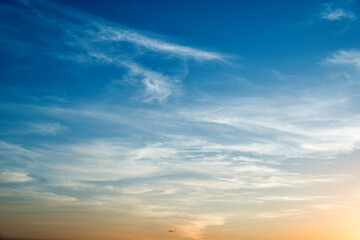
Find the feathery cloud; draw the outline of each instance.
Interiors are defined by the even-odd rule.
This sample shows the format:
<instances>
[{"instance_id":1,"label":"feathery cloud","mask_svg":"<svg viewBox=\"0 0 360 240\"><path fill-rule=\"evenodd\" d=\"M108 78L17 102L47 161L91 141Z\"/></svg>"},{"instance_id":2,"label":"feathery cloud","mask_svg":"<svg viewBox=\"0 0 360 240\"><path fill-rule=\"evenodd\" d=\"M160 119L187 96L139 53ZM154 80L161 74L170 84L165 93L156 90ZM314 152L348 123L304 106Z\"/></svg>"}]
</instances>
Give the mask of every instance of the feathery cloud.
<instances>
[{"instance_id":1,"label":"feathery cloud","mask_svg":"<svg viewBox=\"0 0 360 240\"><path fill-rule=\"evenodd\" d=\"M332 3L326 3L328 4L324 4L324 8L322 12L320 13L320 17L325 20L332 21L344 20L348 20L352 21L357 19L357 17L354 12L351 11L346 8L348 8L350 4L344 4L343 3L344 7L340 7L340 4Z\"/></svg>"},{"instance_id":2,"label":"feathery cloud","mask_svg":"<svg viewBox=\"0 0 360 240\"><path fill-rule=\"evenodd\" d=\"M352 50L344 51L346 50L341 50L335 53L331 56L325 60L325 62L337 65L346 65L355 67L359 69L360 69L360 51L356 49Z\"/></svg>"},{"instance_id":3,"label":"feathery cloud","mask_svg":"<svg viewBox=\"0 0 360 240\"><path fill-rule=\"evenodd\" d=\"M23 172L22 172L2 171L4 172L0 172L0 182L13 183L22 183L27 182L32 180L34 180L25 173Z\"/></svg>"},{"instance_id":4,"label":"feathery cloud","mask_svg":"<svg viewBox=\"0 0 360 240\"><path fill-rule=\"evenodd\" d=\"M336 9L329 9L321 14L321 17L326 20L332 21L344 19L354 20L357 18L355 14L353 12L343 9L340 8Z\"/></svg>"},{"instance_id":5,"label":"feathery cloud","mask_svg":"<svg viewBox=\"0 0 360 240\"><path fill-rule=\"evenodd\" d=\"M54 135L56 134L64 128L61 124L57 123L33 123L28 123L29 129L24 131L24 133L32 133L46 135Z\"/></svg>"},{"instance_id":6,"label":"feathery cloud","mask_svg":"<svg viewBox=\"0 0 360 240\"><path fill-rule=\"evenodd\" d=\"M58 35L56 38L45 30L39 33L42 37L26 40L17 38L15 34L5 33L11 37L11 40L5 39L10 46L19 41L25 44L23 48L36 49L36 54L41 54L57 58L66 61L72 61L83 65L87 64L94 65L110 65L128 70L128 74L117 78L126 80L139 78L142 84L144 91L143 97L145 102L154 102L163 103L171 96L176 95L177 90L180 86L174 82L181 82L182 78L164 74L165 73L152 70L141 62L138 57L146 57L154 59L172 59L175 61L186 62L191 59L198 62L208 61L225 62L225 56L219 53L200 50L192 47L179 45L165 40L163 37L154 37L137 30L122 26L68 7L64 5L42 1L19 1L16 8L11 4L6 4L3 6L5 11L11 11L15 14L19 14L31 24L42 29L50 29ZM14 46L10 48L14 51L20 51L20 48ZM182 64L178 67L182 69Z\"/></svg>"}]
</instances>

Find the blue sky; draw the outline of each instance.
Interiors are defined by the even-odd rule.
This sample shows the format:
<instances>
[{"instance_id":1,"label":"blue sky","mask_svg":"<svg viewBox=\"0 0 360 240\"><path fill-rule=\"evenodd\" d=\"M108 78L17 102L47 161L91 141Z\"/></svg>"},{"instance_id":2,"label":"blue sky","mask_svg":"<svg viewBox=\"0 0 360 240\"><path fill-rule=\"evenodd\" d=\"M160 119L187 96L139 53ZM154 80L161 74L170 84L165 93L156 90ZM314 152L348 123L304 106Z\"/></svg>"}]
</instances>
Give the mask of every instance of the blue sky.
<instances>
[{"instance_id":1,"label":"blue sky","mask_svg":"<svg viewBox=\"0 0 360 240\"><path fill-rule=\"evenodd\" d=\"M4 1L0 3L0 167L0 211L7 214L26 213L30 210L35 214L45 212L86 209L92 211L112 209L139 218L150 219L166 228L184 229L178 234L185 239L206 239L209 226L225 226L251 219L305 219L324 210L349 208L360 196L359 173L360 109L358 93L360 85L359 6L357 1L182 1L42 1ZM57 238L56 231L41 233L35 230L30 237ZM25 237L14 232L10 222L7 229L0 229L5 236ZM30 236L26 229L35 227L28 223L20 233Z\"/></svg>"}]
</instances>

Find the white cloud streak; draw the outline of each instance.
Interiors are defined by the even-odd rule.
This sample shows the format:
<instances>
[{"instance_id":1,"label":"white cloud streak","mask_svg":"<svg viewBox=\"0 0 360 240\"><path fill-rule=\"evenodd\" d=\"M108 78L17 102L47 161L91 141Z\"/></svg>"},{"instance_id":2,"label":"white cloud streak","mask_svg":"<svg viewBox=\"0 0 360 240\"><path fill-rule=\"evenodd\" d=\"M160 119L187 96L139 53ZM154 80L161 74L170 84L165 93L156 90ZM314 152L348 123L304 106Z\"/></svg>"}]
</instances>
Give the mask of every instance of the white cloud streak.
<instances>
[{"instance_id":1,"label":"white cloud streak","mask_svg":"<svg viewBox=\"0 0 360 240\"><path fill-rule=\"evenodd\" d=\"M11 183L22 183L27 182L32 180L31 176L30 178L26 173L21 172L3 171L4 172L0 172L0 182Z\"/></svg>"},{"instance_id":2,"label":"white cloud streak","mask_svg":"<svg viewBox=\"0 0 360 240\"><path fill-rule=\"evenodd\" d=\"M340 6L341 0L340 3L330 3L324 4L322 12L320 13L320 17L325 20L331 21L348 20L353 21L357 19L357 17L354 12L351 11L347 8L350 8L351 2L346 3L344 1L341 8L341 4Z\"/></svg>"},{"instance_id":3,"label":"white cloud streak","mask_svg":"<svg viewBox=\"0 0 360 240\"><path fill-rule=\"evenodd\" d=\"M24 16L32 23L41 27L50 27L60 33L60 38L53 39L52 36L45 36L47 43L41 43L36 48L41 48L43 53L64 60L74 61L81 64L110 65L127 69L129 73L127 77L136 75L141 81L144 88L144 93L143 97L145 102L156 102L163 103L168 98L174 94L179 85L174 84L174 80L181 81L182 79L164 75L164 74L152 70L148 67L143 67L136 57L156 53L152 58L171 58L185 62L190 59L197 61L210 61L225 62L225 57L221 54L213 52L205 51L190 47L178 45L159 38L148 36L140 31L124 27L71 8L63 5L59 6L54 3L39 1L28 2L27 1L17 3L27 9L8 9L8 11L16 11ZM59 47L59 51L50 49L43 47L51 41Z\"/></svg>"},{"instance_id":4,"label":"white cloud streak","mask_svg":"<svg viewBox=\"0 0 360 240\"><path fill-rule=\"evenodd\" d=\"M356 49L352 50L344 51L346 50L341 50L335 53L324 61L327 63L338 65L349 66L350 66L354 67L360 70L360 51Z\"/></svg>"},{"instance_id":5,"label":"white cloud streak","mask_svg":"<svg viewBox=\"0 0 360 240\"><path fill-rule=\"evenodd\" d=\"M288 157L308 157L322 159L335 157L337 154L350 152L356 149L360 140L360 135L355 133L360 133L360 116L356 114L352 114L350 119L348 112L342 111L340 106L346 105L346 99L340 99L333 102L326 99L322 100L318 98L314 99L302 99L302 103L293 105L283 104L282 100L248 99L227 101L221 104L192 111L187 110L182 113L186 118L205 123L212 123L219 128L224 127L230 127L240 132L246 132L254 134L254 139L259 135L269 135L269 138L263 139L259 139L250 144L246 144L246 148L241 145L233 146L234 150L254 152L265 154L275 155L279 154ZM285 102L290 100L283 99Z\"/></svg>"},{"instance_id":6,"label":"white cloud streak","mask_svg":"<svg viewBox=\"0 0 360 240\"><path fill-rule=\"evenodd\" d=\"M192 58L196 60L213 60L224 61L224 57L220 54L212 52L208 52L199 50L194 48L173 44L160 40L148 37L141 34L133 30L121 28L121 27L98 25L99 29L99 34L95 34L98 36L94 41L119 42L128 42L155 52L173 55L177 57Z\"/></svg>"},{"instance_id":7,"label":"white cloud streak","mask_svg":"<svg viewBox=\"0 0 360 240\"><path fill-rule=\"evenodd\" d=\"M169 76L164 76L163 74L145 69L136 64L132 63L123 64L129 68L129 72L127 76L130 80L137 77L141 79L141 81L145 88L145 101L151 102L156 100L156 101L161 103L165 101L169 96L174 94L177 90L177 86L175 84L176 80L171 80Z\"/></svg>"},{"instance_id":8,"label":"white cloud streak","mask_svg":"<svg viewBox=\"0 0 360 240\"><path fill-rule=\"evenodd\" d=\"M353 12L343 9L340 8L336 9L329 9L321 14L322 18L326 20L333 21L344 19L354 20L357 18L355 14Z\"/></svg>"},{"instance_id":9,"label":"white cloud streak","mask_svg":"<svg viewBox=\"0 0 360 240\"><path fill-rule=\"evenodd\" d=\"M25 130L24 133L31 133L45 135L55 135L65 128L60 124L58 123L28 123L29 129Z\"/></svg>"}]
</instances>

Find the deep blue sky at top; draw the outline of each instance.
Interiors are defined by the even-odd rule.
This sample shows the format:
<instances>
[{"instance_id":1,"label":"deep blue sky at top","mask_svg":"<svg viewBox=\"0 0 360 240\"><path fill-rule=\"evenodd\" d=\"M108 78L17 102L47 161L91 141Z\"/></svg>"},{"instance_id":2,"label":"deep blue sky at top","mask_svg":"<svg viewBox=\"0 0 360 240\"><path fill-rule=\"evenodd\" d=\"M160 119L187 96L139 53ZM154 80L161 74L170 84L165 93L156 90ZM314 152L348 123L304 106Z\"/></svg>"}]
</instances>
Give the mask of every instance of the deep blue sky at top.
<instances>
[{"instance_id":1,"label":"deep blue sky at top","mask_svg":"<svg viewBox=\"0 0 360 240\"><path fill-rule=\"evenodd\" d=\"M360 37L358 22L350 24L336 21L332 22L318 19L318 15L326 1L245 1L158 1L143 1L139 0L129 1L70 1L66 0L61 2L90 13L124 25L173 37L180 42L185 39L187 43L207 49L223 52L274 65L279 64L288 64L293 60L297 64L305 58L309 61L314 55L321 55L331 51L335 51L340 48L354 48L358 47L354 38ZM351 10L357 12L360 4L351 4ZM343 5L339 0L339 8Z\"/></svg>"},{"instance_id":2,"label":"deep blue sky at top","mask_svg":"<svg viewBox=\"0 0 360 240\"><path fill-rule=\"evenodd\" d=\"M227 60L234 66L210 62L202 65L194 62L184 64L176 60L149 55L143 55L139 61L149 68L167 75L187 74L182 83L189 94L199 90L214 94L222 94L227 91L231 96L238 93L252 95L267 94L278 90L284 85L293 90L298 88L295 84L301 84L300 89L324 84L323 75L316 73L320 64L330 55L342 49L349 50L358 48L359 29L360 19L350 20L346 17L331 21L322 18L321 15L328 4L332 4L332 10L341 9L353 12L356 16L359 12L359 4L355 1L174 1L78 1L64 0L58 2L63 5L120 25L166 41L207 51L218 52L225 55ZM106 96L117 101L120 95L127 99L133 95L131 91L138 87L128 84L116 89L122 94L111 94L106 90L111 81L121 79L126 72L123 68L93 65L88 68L72 62L50 57L48 53L54 50L61 52L66 50L61 43L65 40L49 27L18 21L22 10L19 10L20 15L14 18L4 19L19 31L15 36L14 46L4 50L0 60L3 68L11 70L0 73L2 78L3 95L12 98L20 94L12 94L8 87L22 89L29 95L52 95L92 99ZM287 76L298 76L286 82L275 74L277 71ZM29 53L21 49L23 43L34 46ZM235 76L245 79L251 86L236 82ZM177 73L185 70L188 64L192 70L185 73ZM3 34L3 38L12 39L13 36ZM43 43L37 45L33 43L39 40ZM8 53L16 49L16 54ZM41 50L36 47L46 46ZM16 46L16 41L22 43ZM192 63L197 68L191 68Z\"/></svg>"}]
</instances>

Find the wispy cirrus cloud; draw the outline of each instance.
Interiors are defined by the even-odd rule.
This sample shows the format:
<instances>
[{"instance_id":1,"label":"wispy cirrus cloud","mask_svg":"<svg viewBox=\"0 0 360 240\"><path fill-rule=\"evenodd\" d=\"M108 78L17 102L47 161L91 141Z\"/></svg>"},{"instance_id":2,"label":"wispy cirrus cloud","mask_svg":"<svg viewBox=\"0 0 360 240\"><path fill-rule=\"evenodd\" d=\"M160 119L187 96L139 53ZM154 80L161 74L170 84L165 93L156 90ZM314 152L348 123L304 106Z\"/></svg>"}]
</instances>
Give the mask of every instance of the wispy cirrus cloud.
<instances>
[{"instance_id":1,"label":"wispy cirrus cloud","mask_svg":"<svg viewBox=\"0 0 360 240\"><path fill-rule=\"evenodd\" d=\"M350 50L340 50L328 56L323 62L326 65L335 69L334 74L338 78L346 81L349 85L356 84L356 85L360 84L359 78L360 76L360 51L357 49L352 49Z\"/></svg>"},{"instance_id":2,"label":"wispy cirrus cloud","mask_svg":"<svg viewBox=\"0 0 360 240\"><path fill-rule=\"evenodd\" d=\"M35 159L40 156L40 154L33 151L27 149L19 145L5 142L4 141L0 141L0 155L2 155L4 160L6 155L11 155L13 159L17 159L20 161L22 161L24 157L32 159Z\"/></svg>"},{"instance_id":3,"label":"wispy cirrus cloud","mask_svg":"<svg viewBox=\"0 0 360 240\"><path fill-rule=\"evenodd\" d=\"M257 214L254 218L275 219L278 218L302 218L307 215L308 215L310 211L308 210L291 209L287 209L285 210L269 212L265 212Z\"/></svg>"},{"instance_id":4,"label":"wispy cirrus cloud","mask_svg":"<svg viewBox=\"0 0 360 240\"><path fill-rule=\"evenodd\" d=\"M35 188L31 187L23 187L25 188L13 189L5 188L1 188L1 192L0 197L19 197L23 198L20 200L31 200L35 202L40 201L43 203L41 204L48 203L52 204L67 203L76 202L77 200L76 198L63 195L57 194L50 192L39 191Z\"/></svg>"},{"instance_id":5,"label":"wispy cirrus cloud","mask_svg":"<svg viewBox=\"0 0 360 240\"><path fill-rule=\"evenodd\" d=\"M321 13L321 17L326 20L333 21L344 19L354 20L357 18L355 14L353 12L343 9L339 8L335 9L328 8L325 12Z\"/></svg>"},{"instance_id":6,"label":"wispy cirrus cloud","mask_svg":"<svg viewBox=\"0 0 360 240\"><path fill-rule=\"evenodd\" d=\"M39 34L44 35L40 38L31 38L27 41L20 40L20 34L3 30L5 34L11 36L11 38L24 44L23 48L11 47L15 52L24 48L35 49L42 54L67 61L73 61L80 64L103 65L110 65L128 70L128 75L121 78L133 77L133 79L140 78L143 86L143 97L145 102L156 102L163 103L171 96L175 95L180 85L174 83L173 78L180 82L183 80L177 76L166 75L162 72L151 70L150 67L144 66L142 62L137 59L140 57L147 57L153 55L153 59L165 58L183 62L190 60L202 62L207 61L225 62L225 56L219 53L200 50L199 49L180 45L161 39L161 37L152 37L138 30L125 27L70 8L62 5L61 7L54 3L43 1L35 1L31 2L23 1L19 1L16 8L10 4L4 6L4 10L11 11L22 14L21 18L27 19L28 23L45 30ZM58 35L56 39L48 34L48 31L55 31ZM7 44L12 45L15 41L10 41L6 37Z\"/></svg>"},{"instance_id":7,"label":"wispy cirrus cloud","mask_svg":"<svg viewBox=\"0 0 360 240\"><path fill-rule=\"evenodd\" d=\"M151 51L168 55L172 55L175 57L192 58L196 60L213 60L224 61L225 56L219 53L211 52L204 51L189 47L174 44L161 40L153 38L148 37L139 33L134 30L126 29L119 26L114 26L98 25L99 29L99 32L94 34L96 35L95 41L103 42L128 42L137 46L142 47L150 51Z\"/></svg>"},{"instance_id":8,"label":"wispy cirrus cloud","mask_svg":"<svg viewBox=\"0 0 360 240\"><path fill-rule=\"evenodd\" d=\"M330 57L326 58L325 62L328 63L336 65L349 66L355 67L356 68L360 70L360 51L356 49L352 49L354 50L340 50L337 52L331 55Z\"/></svg>"},{"instance_id":9,"label":"wispy cirrus cloud","mask_svg":"<svg viewBox=\"0 0 360 240\"><path fill-rule=\"evenodd\" d=\"M28 124L29 128L28 130L25 130L25 133L30 133L46 135L54 135L58 133L60 131L64 129L64 128L61 124L57 123L30 123Z\"/></svg>"},{"instance_id":10,"label":"wispy cirrus cloud","mask_svg":"<svg viewBox=\"0 0 360 240\"><path fill-rule=\"evenodd\" d=\"M151 37L140 31L116 24L83 12L76 10L65 5L58 4L51 2L40 0L35 1L18 1L17 4L26 9L29 15L35 15L41 21L47 21L49 25L61 30L66 35L62 36L68 40L67 45L81 45L85 48L91 49L96 46L100 47L104 44L120 42L126 42L151 51L176 57L192 58L196 60L216 60L223 61L225 56L220 53L205 51L190 47L171 43L161 39L161 37ZM118 45L116 50L125 50L124 46ZM16 10L11 6L3 6L5 10L9 9Z\"/></svg>"},{"instance_id":11,"label":"wispy cirrus cloud","mask_svg":"<svg viewBox=\"0 0 360 240\"><path fill-rule=\"evenodd\" d=\"M357 17L354 12L348 9L351 2L346 3L345 1L343 4L330 3L324 4L322 12L320 13L320 17L325 20L332 21L346 20L353 21L357 19ZM340 6L343 5L343 7Z\"/></svg>"},{"instance_id":12,"label":"wispy cirrus cloud","mask_svg":"<svg viewBox=\"0 0 360 240\"><path fill-rule=\"evenodd\" d=\"M134 81L139 80L145 88L144 91L144 95L145 101L151 102L155 100L160 103L165 101L170 95L174 95L178 91L178 87L176 83L178 79L171 79L171 77L166 76L161 73L152 71L144 68L136 64L132 63L127 63L123 65L125 65L130 69L126 77L130 81Z\"/></svg>"},{"instance_id":13,"label":"wispy cirrus cloud","mask_svg":"<svg viewBox=\"0 0 360 240\"><path fill-rule=\"evenodd\" d=\"M27 182L32 180L33 179L26 174L27 173L22 172L4 171L2 172L0 172L0 182L11 183L20 183Z\"/></svg>"},{"instance_id":14,"label":"wispy cirrus cloud","mask_svg":"<svg viewBox=\"0 0 360 240\"><path fill-rule=\"evenodd\" d=\"M227 102L217 106L207 106L202 109L197 109L193 111L186 110L183 114L193 120L202 122L213 123L213 127L223 128L229 127L240 132L246 132L254 134L254 138L264 135L272 136L272 140L268 139L264 141L260 141L253 145L255 151L265 154L273 154L280 153L290 157L307 157L311 155L314 158L330 158L339 154L355 150L360 139L352 133L360 131L358 125L359 115L355 114L351 121L346 117L339 117L333 114L335 110L340 114L347 114L345 110L341 111L341 107L347 100L344 98L331 102L327 98L303 99L301 104L296 103L291 105L284 104L281 99L271 101L263 99L240 99ZM247 151L251 151L251 145L247 145ZM344 139L340 143L339 139Z\"/></svg>"}]
</instances>

